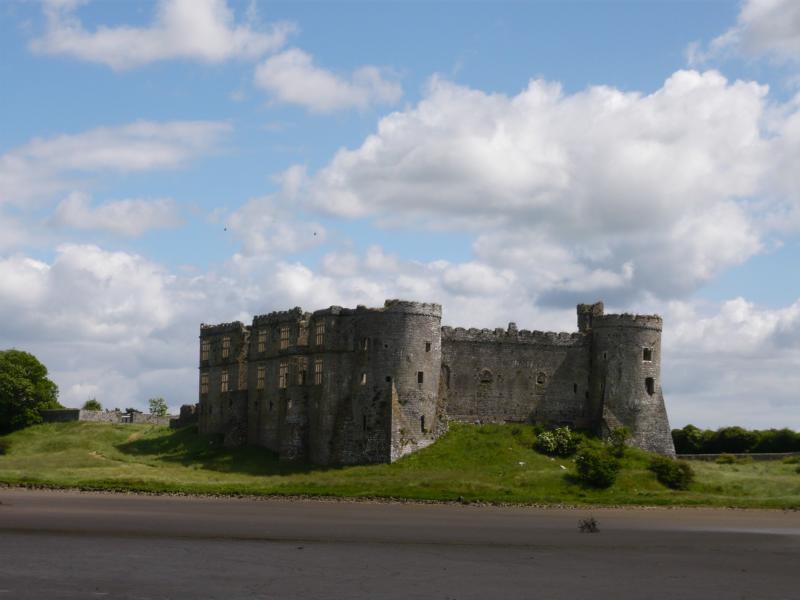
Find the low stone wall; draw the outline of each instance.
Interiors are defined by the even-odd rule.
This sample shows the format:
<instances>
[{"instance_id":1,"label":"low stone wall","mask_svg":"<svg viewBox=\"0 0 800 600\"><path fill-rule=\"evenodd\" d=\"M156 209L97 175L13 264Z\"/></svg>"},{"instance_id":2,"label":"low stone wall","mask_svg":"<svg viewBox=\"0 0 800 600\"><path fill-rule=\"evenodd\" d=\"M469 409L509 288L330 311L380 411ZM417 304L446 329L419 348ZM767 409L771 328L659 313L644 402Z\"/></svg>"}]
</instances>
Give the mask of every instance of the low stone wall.
<instances>
[{"instance_id":1,"label":"low stone wall","mask_svg":"<svg viewBox=\"0 0 800 600\"><path fill-rule=\"evenodd\" d=\"M163 426L169 426L172 415L159 416L143 413L126 413L119 410L96 411L79 409L53 409L39 411L44 422L73 422L78 421L108 423L130 423L149 424Z\"/></svg>"},{"instance_id":2,"label":"low stone wall","mask_svg":"<svg viewBox=\"0 0 800 600\"><path fill-rule=\"evenodd\" d=\"M722 456L735 456L737 459L748 458L755 460L779 460L787 457L800 456L800 452L791 452L787 453L731 453L709 454L677 454L678 459L713 461L718 459Z\"/></svg>"},{"instance_id":3,"label":"low stone wall","mask_svg":"<svg viewBox=\"0 0 800 600\"><path fill-rule=\"evenodd\" d=\"M182 405L180 409L180 415L176 418L171 418L169 424L170 428L177 429L198 423L198 407L195 403L191 405Z\"/></svg>"}]
</instances>

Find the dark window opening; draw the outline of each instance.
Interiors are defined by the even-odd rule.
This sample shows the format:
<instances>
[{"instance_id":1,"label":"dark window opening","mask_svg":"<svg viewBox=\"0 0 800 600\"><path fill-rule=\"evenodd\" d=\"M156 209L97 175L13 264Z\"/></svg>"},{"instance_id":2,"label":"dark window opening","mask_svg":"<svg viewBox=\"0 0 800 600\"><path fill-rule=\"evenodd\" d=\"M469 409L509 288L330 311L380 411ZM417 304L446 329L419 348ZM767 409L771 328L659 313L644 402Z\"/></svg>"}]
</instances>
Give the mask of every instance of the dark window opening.
<instances>
[{"instance_id":1,"label":"dark window opening","mask_svg":"<svg viewBox=\"0 0 800 600\"><path fill-rule=\"evenodd\" d=\"M421 432L425 433L425 417L423 414L420 418L420 424Z\"/></svg>"},{"instance_id":2,"label":"dark window opening","mask_svg":"<svg viewBox=\"0 0 800 600\"><path fill-rule=\"evenodd\" d=\"M585 399L589 400L589 392L588 389L585 393Z\"/></svg>"},{"instance_id":3,"label":"dark window opening","mask_svg":"<svg viewBox=\"0 0 800 600\"><path fill-rule=\"evenodd\" d=\"M537 384L545 384L546 380L546 376L545 373L541 372L537 374Z\"/></svg>"},{"instance_id":4,"label":"dark window opening","mask_svg":"<svg viewBox=\"0 0 800 600\"><path fill-rule=\"evenodd\" d=\"M654 393L654 379L650 377L649 377L645 379L645 386L646 390L649 395L653 395Z\"/></svg>"},{"instance_id":5,"label":"dark window opening","mask_svg":"<svg viewBox=\"0 0 800 600\"><path fill-rule=\"evenodd\" d=\"M607 360L607 352L603 352L603 359L606 360Z\"/></svg>"},{"instance_id":6,"label":"dark window opening","mask_svg":"<svg viewBox=\"0 0 800 600\"><path fill-rule=\"evenodd\" d=\"M385 381L391 383L392 379L392 377L388 375L387 375L385 379Z\"/></svg>"},{"instance_id":7,"label":"dark window opening","mask_svg":"<svg viewBox=\"0 0 800 600\"><path fill-rule=\"evenodd\" d=\"M574 394L577 394L578 390L578 385L579 384L575 383L573 385L573 390Z\"/></svg>"},{"instance_id":8,"label":"dark window opening","mask_svg":"<svg viewBox=\"0 0 800 600\"><path fill-rule=\"evenodd\" d=\"M232 399L229 399L229 407L232 407Z\"/></svg>"},{"instance_id":9,"label":"dark window opening","mask_svg":"<svg viewBox=\"0 0 800 600\"><path fill-rule=\"evenodd\" d=\"M384 343L384 349L388 349L389 346L388 343Z\"/></svg>"},{"instance_id":10,"label":"dark window opening","mask_svg":"<svg viewBox=\"0 0 800 600\"><path fill-rule=\"evenodd\" d=\"M431 344L430 342L426 342L425 345L425 350L426 352L430 352L431 350Z\"/></svg>"},{"instance_id":11,"label":"dark window opening","mask_svg":"<svg viewBox=\"0 0 800 600\"><path fill-rule=\"evenodd\" d=\"M273 402L271 399L269 402L269 410L272 411L273 407Z\"/></svg>"},{"instance_id":12,"label":"dark window opening","mask_svg":"<svg viewBox=\"0 0 800 600\"><path fill-rule=\"evenodd\" d=\"M422 384L424 380L424 373L420 371L420 372L417 373L417 380L419 384Z\"/></svg>"},{"instance_id":13,"label":"dark window opening","mask_svg":"<svg viewBox=\"0 0 800 600\"><path fill-rule=\"evenodd\" d=\"M643 350L643 361L648 362L652 362L653 350L653 349L648 347L644 347Z\"/></svg>"},{"instance_id":14,"label":"dark window opening","mask_svg":"<svg viewBox=\"0 0 800 600\"><path fill-rule=\"evenodd\" d=\"M491 383L493 380L493 376L492 372L488 369L482 369L479 375L479 379L481 383Z\"/></svg>"},{"instance_id":15,"label":"dark window opening","mask_svg":"<svg viewBox=\"0 0 800 600\"><path fill-rule=\"evenodd\" d=\"M367 419L366 415L363 415L362 418L362 428L365 432L367 428Z\"/></svg>"}]
</instances>

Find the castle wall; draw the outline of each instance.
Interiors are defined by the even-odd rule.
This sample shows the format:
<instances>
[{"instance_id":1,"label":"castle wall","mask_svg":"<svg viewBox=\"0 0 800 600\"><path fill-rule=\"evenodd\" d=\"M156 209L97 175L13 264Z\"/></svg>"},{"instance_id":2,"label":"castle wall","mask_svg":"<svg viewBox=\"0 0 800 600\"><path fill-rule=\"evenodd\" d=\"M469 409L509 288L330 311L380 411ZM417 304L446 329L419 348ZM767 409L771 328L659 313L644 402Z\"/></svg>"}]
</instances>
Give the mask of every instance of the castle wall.
<instances>
[{"instance_id":1,"label":"castle wall","mask_svg":"<svg viewBox=\"0 0 800 600\"><path fill-rule=\"evenodd\" d=\"M443 393L446 397L448 417L453 420L471 422L537 422L585 427L591 426L589 411L590 337L579 333L551 333L520 331L511 323L508 329L482 330L444 327L442 333L442 361Z\"/></svg>"},{"instance_id":2,"label":"castle wall","mask_svg":"<svg viewBox=\"0 0 800 600\"><path fill-rule=\"evenodd\" d=\"M250 329L239 322L210 326L201 326L201 345L200 368L201 388L199 398L199 432L206 434L220 434L224 436L224 443L229 446L242 445L246 440L247 416L247 379L248 367L247 360ZM203 392L202 385L204 374L207 378L207 392ZM203 356L204 343L208 344L208 358ZM227 390L223 391L223 381L227 376Z\"/></svg>"}]
</instances>

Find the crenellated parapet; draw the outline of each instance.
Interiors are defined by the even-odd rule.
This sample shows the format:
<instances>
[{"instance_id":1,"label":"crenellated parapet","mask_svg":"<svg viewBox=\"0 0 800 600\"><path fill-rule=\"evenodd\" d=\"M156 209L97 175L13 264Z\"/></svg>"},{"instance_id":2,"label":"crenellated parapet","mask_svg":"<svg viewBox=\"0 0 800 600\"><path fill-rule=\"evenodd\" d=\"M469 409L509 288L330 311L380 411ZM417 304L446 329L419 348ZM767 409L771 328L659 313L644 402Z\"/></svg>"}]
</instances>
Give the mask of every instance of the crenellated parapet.
<instances>
[{"instance_id":1,"label":"crenellated parapet","mask_svg":"<svg viewBox=\"0 0 800 600\"><path fill-rule=\"evenodd\" d=\"M275 324L302 320L306 319L310 316L309 313L304 313L300 307L294 307L293 309L284 311L275 311L262 315L258 315L253 318L253 326L271 325Z\"/></svg>"},{"instance_id":2,"label":"crenellated parapet","mask_svg":"<svg viewBox=\"0 0 800 600\"><path fill-rule=\"evenodd\" d=\"M658 331L662 331L663 323L663 318L659 315L643 315L624 313L622 314L609 314L595 317L593 320L593 328L624 327L647 329Z\"/></svg>"},{"instance_id":3,"label":"crenellated parapet","mask_svg":"<svg viewBox=\"0 0 800 600\"><path fill-rule=\"evenodd\" d=\"M233 322L214 324L201 324L201 336L210 336L227 333L238 333L242 334L245 330L250 328L239 321L235 321Z\"/></svg>"},{"instance_id":4,"label":"crenellated parapet","mask_svg":"<svg viewBox=\"0 0 800 600\"><path fill-rule=\"evenodd\" d=\"M513 323L506 329L501 328L491 329L464 328L460 327L453 328L448 326L442 327L442 341L488 343L556 345L572 346L582 342L583 336L579 333L532 331L524 329L518 331Z\"/></svg>"}]
</instances>

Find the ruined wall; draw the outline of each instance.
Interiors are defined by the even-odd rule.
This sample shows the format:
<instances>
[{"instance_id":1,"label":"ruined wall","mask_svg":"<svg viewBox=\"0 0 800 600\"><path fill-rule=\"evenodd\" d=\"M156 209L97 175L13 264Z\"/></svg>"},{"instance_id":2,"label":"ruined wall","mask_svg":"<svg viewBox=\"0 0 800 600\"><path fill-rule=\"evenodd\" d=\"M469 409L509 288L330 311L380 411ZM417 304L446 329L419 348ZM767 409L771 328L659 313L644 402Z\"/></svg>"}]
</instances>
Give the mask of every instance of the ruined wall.
<instances>
[{"instance_id":1,"label":"ruined wall","mask_svg":"<svg viewBox=\"0 0 800 600\"><path fill-rule=\"evenodd\" d=\"M50 409L39 411L44 422L73 422L78 421L104 423L129 423L148 424L162 426L170 426L170 420L174 418L170 415L160 416L144 413L127 413L118 409L101 411L78 409Z\"/></svg>"},{"instance_id":2,"label":"ruined wall","mask_svg":"<svg viewBox=\"0 0 800 600\"><path fill-rule=\"evenodd\" d=\"M592 376L593 392L600 401L600 433L604 434L620 426L627 426L632 432L631 444L644 449L669 455L675 453L664 402L661 381L661 341L662 319L655 315L624 315L595 316L592 327L593 349L592 355L593 365Z\"/></svg>"},{"instance_id":3,"label":"ruined wall","mask_svg":"<svg viewBox=\"0 0 800 600\"><path fill-rule=\"evenodd\" d=\"M238 446L246 443L247 423L247 396L248 348L250 329L239 322L212 325L201 325L200 344L200 387L198 413L198 426L201 434L223 434L225 446ZM207 392L202 389L204 374L207 378ZM227 375L227 390L223 390L223 381ZM207 356L204 356L204 342L208 344Z\"/></svg>"},{"instance_id":4,"label":"ruined wall","mask_svg":"<svg viewBox=\"0 0 800 600\"><path fill-rule=\"evenodd\" d=\"M512 322L507 329L483 330L444 327L442 336L443 352L442 364L443 392L447 399L447 413L451 419L469 422L538 422L585 427L590 425L589 414L590 337L579 333L557 333L520 330Z\"/></svg>"}]
</instances>

